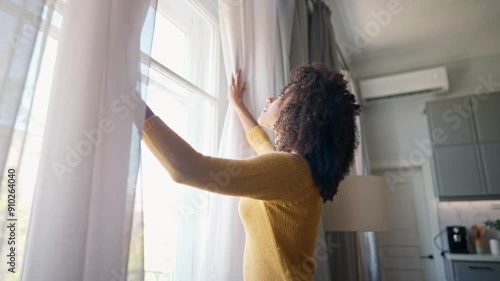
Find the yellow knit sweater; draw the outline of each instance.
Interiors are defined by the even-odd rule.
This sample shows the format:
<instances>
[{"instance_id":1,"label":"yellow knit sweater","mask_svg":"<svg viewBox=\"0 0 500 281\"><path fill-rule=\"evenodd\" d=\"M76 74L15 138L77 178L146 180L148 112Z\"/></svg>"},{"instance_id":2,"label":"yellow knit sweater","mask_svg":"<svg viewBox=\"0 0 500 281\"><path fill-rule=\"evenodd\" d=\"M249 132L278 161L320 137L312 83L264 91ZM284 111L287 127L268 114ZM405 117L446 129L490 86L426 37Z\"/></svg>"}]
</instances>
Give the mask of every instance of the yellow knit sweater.
<instances>
[{"instance_id":1,"label":"yellow knit sweater","mask_svg":"<svg viewBox=\"0 0 500 281\"><path fill-rule=\"evenodd\" d=\"M157 116L151 116L144 123L143 140L176 182L216 193L242 197L239 204L239 212L246 231L246 237L244 257L244 281L275 281L288 280L307 281L311 280L316 267L313 255L323 203L317 187L315 186L308 163L304 158L290 153L274 151L273 146L263 128L257 125L248 132L247 139L258 155L248 159L238 160L210 157L198 153L172 130Z\"/></svg>"}]
</instances>

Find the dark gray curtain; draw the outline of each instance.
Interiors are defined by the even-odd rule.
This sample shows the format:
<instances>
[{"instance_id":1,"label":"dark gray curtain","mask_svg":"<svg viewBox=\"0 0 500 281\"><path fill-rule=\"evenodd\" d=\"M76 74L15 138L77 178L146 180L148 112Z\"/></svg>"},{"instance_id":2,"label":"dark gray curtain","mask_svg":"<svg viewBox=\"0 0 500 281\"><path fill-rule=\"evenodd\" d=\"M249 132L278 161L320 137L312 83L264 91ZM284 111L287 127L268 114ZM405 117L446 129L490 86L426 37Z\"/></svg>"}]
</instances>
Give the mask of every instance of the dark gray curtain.
<instances>
[{"instance_id":1,"label":"dark gray curtain","mask_svg":"<svg viewBox=\"0 0 500 281\"><path fill-rule=\"evenodd\" d=\"M323 63L339 71L340 67L338 57L338 53L333 27L330 20L331 16L331 12L328 6L323 1L311 1L312 11L310 16L309 37L309 59L310 63L319 62Z\"/></svg>"},{"instance_id":2,"label":"dark gray curtain","mask_svg":"<svg viewBox=\"0 0 500 281\"><path fill-rule=\"evenodd\" d=\"M309 63L309 22L308 24L309 19L308 10L306 1L302 0L296 0L295 4L293 26L292 33L290 53L289 59L290 61L290 69L300 65Z\"/></svg>"}]
</instances>

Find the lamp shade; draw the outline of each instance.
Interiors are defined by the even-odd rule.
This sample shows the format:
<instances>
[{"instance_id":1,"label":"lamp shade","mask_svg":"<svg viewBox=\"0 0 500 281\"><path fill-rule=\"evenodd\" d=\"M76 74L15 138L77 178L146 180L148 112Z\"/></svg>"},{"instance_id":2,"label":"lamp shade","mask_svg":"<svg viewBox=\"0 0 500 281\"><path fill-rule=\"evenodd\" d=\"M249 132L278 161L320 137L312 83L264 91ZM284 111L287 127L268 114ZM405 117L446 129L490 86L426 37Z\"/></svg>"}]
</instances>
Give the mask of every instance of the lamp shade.
<instances>
[{"instance_id":1,"label":"lamp shade","mask_svg":"<svg viewBox=\"0 0 500 281\"><path fill-rule=\"evenodd\" d=\"M390 191L386 179L381 176L348 176L339 184L338 191L334 198L323 206L323 222L325 231L391 231L392 225Z\"/></svg>"}]
</instances>

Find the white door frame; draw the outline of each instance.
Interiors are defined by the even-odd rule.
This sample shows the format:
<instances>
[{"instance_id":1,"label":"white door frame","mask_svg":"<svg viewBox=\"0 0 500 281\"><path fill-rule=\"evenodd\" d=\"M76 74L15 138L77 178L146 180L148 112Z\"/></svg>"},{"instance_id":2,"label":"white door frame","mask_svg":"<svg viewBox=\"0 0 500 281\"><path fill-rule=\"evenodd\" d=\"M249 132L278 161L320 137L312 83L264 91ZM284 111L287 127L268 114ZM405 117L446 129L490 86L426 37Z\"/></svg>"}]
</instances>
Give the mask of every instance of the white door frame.
<instances>
[{"instance_id":1,"label":"white door frame","mask_svg":"<svg viewBox=\"0 0 500 281\"><path fill-rule=\"evenodd\" d=\"M440 226L438 208L438 204L439 200L437 196L435 191L436 189L434 184L435 182L432 171L432 165L431 158L428 158L421 167L422 171L426 198L428 209L429 218L431 234L435 236L439 234L441 230ZM434 262L436 270L436 280L442 281L446 281L445 266L445 261L438 249L435 247L433 248L434 258Z\"/></svg>"}]
</instances>

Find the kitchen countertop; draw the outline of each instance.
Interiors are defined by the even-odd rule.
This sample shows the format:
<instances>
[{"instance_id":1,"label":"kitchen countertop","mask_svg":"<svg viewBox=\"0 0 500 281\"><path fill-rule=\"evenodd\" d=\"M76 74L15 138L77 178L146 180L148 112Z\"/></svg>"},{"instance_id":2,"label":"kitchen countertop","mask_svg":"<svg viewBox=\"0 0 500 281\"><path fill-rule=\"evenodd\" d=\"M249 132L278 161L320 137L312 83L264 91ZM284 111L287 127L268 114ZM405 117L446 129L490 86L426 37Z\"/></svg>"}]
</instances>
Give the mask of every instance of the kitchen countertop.
<instances>
[{"instance_id":1,"label":"kitchen countertop","mask_svg":"<svg viewBox=\"0 0 500 281\"><path fill-rule=\"evenodd\" d=\"M456 254L446 253L445 255L447 259L454 261L468 261L487 262L500 262L500 256L493 256L489 254Z\"/></svg>"}]
</instances>

